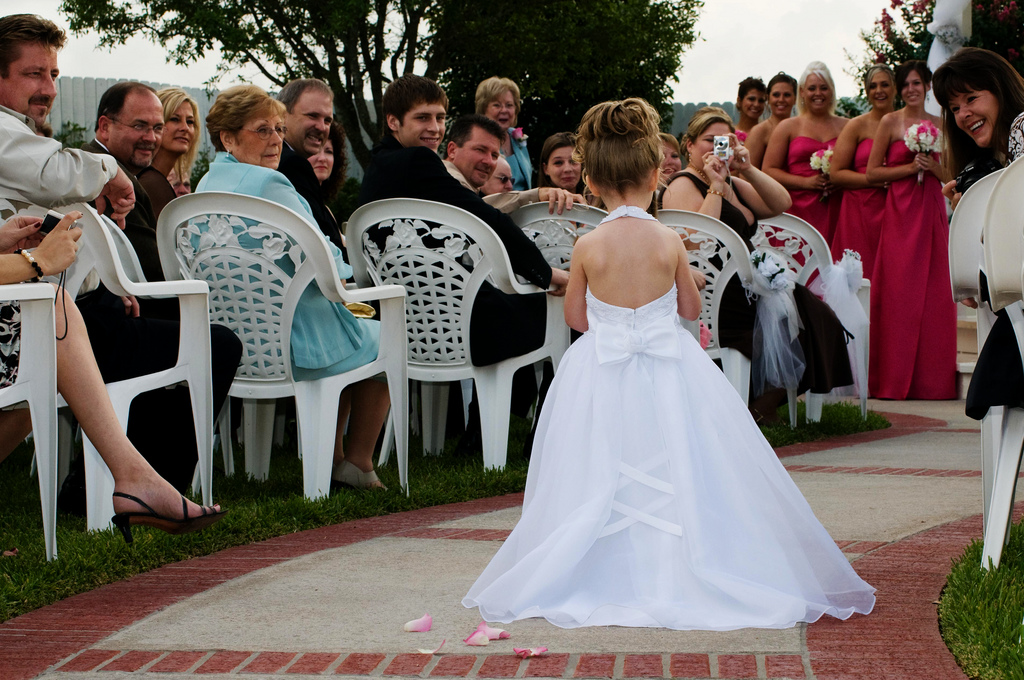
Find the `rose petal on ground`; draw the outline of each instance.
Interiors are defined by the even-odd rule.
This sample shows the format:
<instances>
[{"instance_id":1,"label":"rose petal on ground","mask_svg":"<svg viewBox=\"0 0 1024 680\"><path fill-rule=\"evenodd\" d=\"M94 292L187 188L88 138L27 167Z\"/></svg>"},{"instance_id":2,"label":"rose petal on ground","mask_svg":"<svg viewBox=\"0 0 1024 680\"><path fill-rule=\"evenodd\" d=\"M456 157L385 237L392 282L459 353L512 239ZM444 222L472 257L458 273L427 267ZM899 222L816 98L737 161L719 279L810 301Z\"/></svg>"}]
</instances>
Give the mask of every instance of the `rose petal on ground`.
<instances>
[{"instance_id":1,"label":"rose petal on ground","mask_svg":"<svg viewBox=\"0 0 1024 680\"><path fill-rule=\"evenodd\" d=\"M468 637L464 641L465 644L471 646L484 646L488 645L490 640L486 634L480 630L476 630Z\"/></svg>"},{"instance_id":2,"label":"rose petal on ground","mask_svg":"<svg viewBox=\"0 0 1024 680\"><path fill-rule=\"evenodd\" d=\"M417 652L421 654L427 654L431 655L435 654L445 645L446 639L441 641L440 645L436 648L432 650L426 649L418 649Z\"/></svg>"},{"instance_id":3,"label":"rose petal on ground","mask_svg":"<svg viewBox=\"0 0 1024 680\"><path fill-rule=\"evenodd\" d=\"M548 647L537 647L533 648L513 648L514 653L524 659L535 656L542 656L548 651Z\"/></svg>"},{"instance_id":4,"label":"rose petal on ground","mask_svg":"<svg viewBox=\"0 0 1024 680\"><path fill-rule=\"evenodd\" d=\"M421 618L407 622L404 626L404 630L407 632L426 632L431 630L432 624L432 617L426 612Z\"/></svg>"},{"instance_id":5,"label":"rose petal on ground","mask_svg":"<svg viewBox=\"0 0 1024 680\"><path fill-rule=\"evenodd\" d=\"M485 633L489 640L505 639L510 638L510 633L502 629L489 627L483 620L478 626L476 630Z\"/></svg>"}]
</instances>

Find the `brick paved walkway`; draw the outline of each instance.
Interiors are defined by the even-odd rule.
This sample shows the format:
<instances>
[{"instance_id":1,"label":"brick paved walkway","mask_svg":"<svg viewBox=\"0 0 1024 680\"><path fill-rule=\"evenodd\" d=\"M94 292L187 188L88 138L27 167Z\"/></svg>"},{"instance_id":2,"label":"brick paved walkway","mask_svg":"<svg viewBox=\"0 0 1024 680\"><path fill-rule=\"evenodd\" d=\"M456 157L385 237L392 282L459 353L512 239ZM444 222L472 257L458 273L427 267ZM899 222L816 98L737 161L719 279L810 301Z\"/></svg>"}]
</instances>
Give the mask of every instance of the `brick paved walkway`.
<instances>
[{"instance_id":1,"label":"brick paved walkway","mask_svg":"<svg viewBox=\"0 0 1024 680\"><path fill-rule=\"evenodd\" d=\"M522 494L511 495L356 521L285 536L172 565L59 602L0 625L0 679L19 680L41 675L68 680L132 677L146 680L211 675L314 677L331 676L632 678L637 677L671 677L701 679L779 678L831 680L916 679L939 680L964 678L939 636L935 606L953 558L981 533L980 515L965 517L890 542L838 538L838 546L852 558L859 574L878 589L878 603L870 616L856 616L845 622L826 617L805 627L801 653L774 653L760 649L723 653L566 653L554 648L547 656L523 660L508 653L473 653L473 649L451 639L438 655L410 654L387 649L297 651L282 649L239 649L106 649L99 642L161 610L241 576L306 555L384 537L447 541L503 541L507 529L462 528L436 525L521 505ZM848 477L978 477L978 470L854 465L812 465L800 463L787 466L794 473ZM782 458L934 430L953 431L943 421L917 416L893 416L893 429L778 450ZM1024 504L1017 504L1017 519L1024 511Z\"/></svg>"}]
</instances>

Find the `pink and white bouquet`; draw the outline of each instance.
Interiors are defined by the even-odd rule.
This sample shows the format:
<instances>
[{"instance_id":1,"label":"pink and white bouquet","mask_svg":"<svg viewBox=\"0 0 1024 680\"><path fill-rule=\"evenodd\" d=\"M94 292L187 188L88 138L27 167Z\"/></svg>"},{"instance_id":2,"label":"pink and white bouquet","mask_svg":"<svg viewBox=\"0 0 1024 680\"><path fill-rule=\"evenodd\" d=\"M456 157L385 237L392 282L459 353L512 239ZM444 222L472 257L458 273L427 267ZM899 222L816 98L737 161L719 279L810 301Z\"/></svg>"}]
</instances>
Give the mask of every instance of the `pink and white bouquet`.
<instances>
[{"instance_id":1,"label":"pink and white bouquet","mask_svg":"<svg viewBox=\"0 0 1024 680\"><path fill-rule=\"evenodd\" d=\"M818 150L812 154L809 162L812 169L819 171L822 175L826 176L830 175L831 161L833 154L833 150L830 146L829 148ZM829 194L828 189L825 189L819 199L819 201L824 201L828 199Z\"/></svg>"},{"instance_id":2,"label":"pink and white bouquet","mask_svg":"<svg viewBox=\"0 0 1024 680\"><path fill-rule=\"evenodd\" d=\"M906 131L903 140L909 150L916 153L933 153L940 150L941 134L937 127L930 121L925 120L910 126ZM922 184L924 176L924 170L918 170L917 183Z\"/></svg>"}]
</instances>

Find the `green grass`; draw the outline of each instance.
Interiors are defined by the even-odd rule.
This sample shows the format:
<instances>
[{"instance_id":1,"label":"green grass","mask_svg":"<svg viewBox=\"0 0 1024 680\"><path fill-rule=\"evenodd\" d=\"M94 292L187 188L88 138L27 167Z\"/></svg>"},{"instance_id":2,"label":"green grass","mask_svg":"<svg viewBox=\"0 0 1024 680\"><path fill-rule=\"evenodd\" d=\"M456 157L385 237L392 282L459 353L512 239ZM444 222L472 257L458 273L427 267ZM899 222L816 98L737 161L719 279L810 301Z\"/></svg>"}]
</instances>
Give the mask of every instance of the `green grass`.
<instances>
[{"instance_id":1,"label":"green grass","mask_svg":"<svg viewBox=\"0 0 1024 680\"><path fill-rule=\"evenodd\" d=\"M1024 524L1016 524L1011 528L1009 544L1004 548L999 569L991 571L981 570L982 541L974 541L954 563L939 604L939 619L943 638L962 669L969 677L984 680L1024 680L1024 646L1021 642L1022 622L1024 615Z\"/></svg>"},{"instance_id":2,"label":"green grass","mask_svg":"<svg viewBox=\"0 0 1024 680\"><path fill-rule=\"evenodd\" d=\"M85 532L85 519L59 513L57 527L58 560L45 562L37 480L28 476L31 452L24 444L0 466L0 551L18 548L17 557L0 557L0 622L72 595L170 563L298 531L369 517L520 491L524 489L529 462L521 455L522 442L528 431L528 422L513 416L507 465L502 471L484 470L479 455L464 459L454 455L455 439L449 440L442 456L423 457L420 443L415 437L410 447L410 497L400 492L395 459L377 473L390 490L386 492L339 491L324 499L309 501L302 497L301 465L294 448L274 450L268 481L258 482L237 474L229 479L215 471L214 483L215 499L230 511L225 519L203 532L174 537L155 530L134 528L135 542L129 546L114 531ZM888 426L887 420L872 413L865 424L856 406L826 404L821 424L803 425L792 431L786 426L764 431L773 447ZM236 457L236 471L245 469L240 452Z\"/></svg>"},{"instance_id":3,"label":"green grass","mask_svg":"<svg viewBox=\"0 0 1024 680\"><path fill-rule=\"evenodd\" d=\"M844 402L824 405L820 422L807 423L805 419L805 405L803 401L798 401L797 429L791 429L789 425L789 410L786 404L778 410L782 420L780 424L762 428L762 432L774 448L803 442L818 441L842 435L888 428L891 424L881 415L869 410L867 420L862 419L859 404Z\"/></svg>"}]
</instances>

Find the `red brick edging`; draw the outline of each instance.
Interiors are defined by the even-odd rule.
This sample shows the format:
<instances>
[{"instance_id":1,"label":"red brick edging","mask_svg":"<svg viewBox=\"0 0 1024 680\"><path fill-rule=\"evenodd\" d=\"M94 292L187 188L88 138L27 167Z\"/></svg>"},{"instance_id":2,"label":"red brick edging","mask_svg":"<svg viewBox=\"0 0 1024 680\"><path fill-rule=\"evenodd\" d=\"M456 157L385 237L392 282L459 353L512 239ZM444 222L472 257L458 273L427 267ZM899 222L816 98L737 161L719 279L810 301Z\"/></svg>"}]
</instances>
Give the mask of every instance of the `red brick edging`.
<instances>
[{"instance_id":1,"label":"red brick edging","mask_svg":"<svg viewBox=\"0 0 1024 680\"><path fill-rule=\"evenodd\" d=\"M487 677L540 677L570 673L574 677L676 677L810 677L822 680L965 679L939 636L935 605L953 558L982 533L980 515L952 522L887 545L843 544L846 552L869 553L856 561L857 572L878 589L878 603L873 613L841 622L827 617L807 627L807 656L759 654L578 655L557 654L521 662L517 657L446 654L441 656L366 654L320 654L178 651L168 653L90 649L91 645L160 609L244 574L306 554L389 535L433 534L430 525L522 504L522 493L360 520L284 536L163 567L54 604L0 624L0 667L4 680L30 679L67 658L60 671L110 670L209 673L332 673L402 675L417 674ZM885 430L781 448L776 452L782 457L943 428L945 421L886 413L894 427ZM918 470L792 467L794 471L853 472L864 474L924 474ZM502 531L469 530L428 537L500 541ZM950 471L958 476L974 476L973 471ZM1017 504L1015 518L1021 517L1024 504Z\"/></svg>"}]
</instances>

